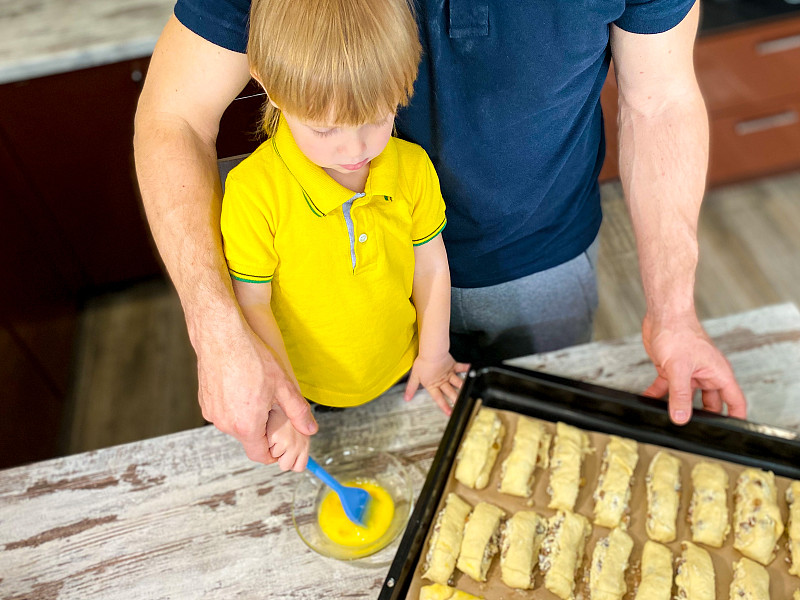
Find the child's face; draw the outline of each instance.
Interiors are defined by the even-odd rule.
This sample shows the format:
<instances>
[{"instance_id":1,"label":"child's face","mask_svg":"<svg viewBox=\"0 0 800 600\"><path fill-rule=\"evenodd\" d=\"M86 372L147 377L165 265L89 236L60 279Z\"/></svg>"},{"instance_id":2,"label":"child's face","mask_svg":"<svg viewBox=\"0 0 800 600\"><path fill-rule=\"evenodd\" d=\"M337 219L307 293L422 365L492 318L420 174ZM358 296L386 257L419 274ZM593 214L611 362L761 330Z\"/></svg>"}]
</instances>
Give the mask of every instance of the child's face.
<instances>
[{"instance_id":1,"label":"child's face","mask_svg":"<svg viewBox=\"0 0 800 600\"><path fill-rule=\"evenodd\" d=\"M395 113L388 114L377 122L354 127L340 126L309 122L292 116L284 112L284 116L297 145L307 158L327 171L335 171L342 174L351 175L368 170L370 161L383 151L391 137Z\"/></svg>"}]
</instances>

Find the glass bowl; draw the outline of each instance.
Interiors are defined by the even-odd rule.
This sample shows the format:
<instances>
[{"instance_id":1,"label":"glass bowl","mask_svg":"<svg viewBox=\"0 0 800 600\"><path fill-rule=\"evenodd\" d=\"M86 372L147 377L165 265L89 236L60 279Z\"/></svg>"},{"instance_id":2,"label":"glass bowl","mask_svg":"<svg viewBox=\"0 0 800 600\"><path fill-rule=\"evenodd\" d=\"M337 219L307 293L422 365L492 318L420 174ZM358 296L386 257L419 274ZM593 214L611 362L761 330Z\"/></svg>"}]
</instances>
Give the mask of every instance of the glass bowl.
<instances>
[{"instance_id":1,"label":"glass bowl","mask_svg":"<svg viewBox=\"0 0 800 600\"><path fill-rule=\"evenodd\" d=\"M368 447L348 446L314 459L335 478L344 484L357 479L374 480L391 496L394 503L394 514L386 532L374 542L356 547L343 546L334 542L323 533L318 520L318 510L323 499L331 490L308 471L304 472L295 488L292 506L292 519L296 530L303 542L313 550L326 557L352 562L355 566L378 567L389 565L393 558L402 532L406 527L413 505L413 485L407 469L394 455Z\"/></svg>"}]
</instances>

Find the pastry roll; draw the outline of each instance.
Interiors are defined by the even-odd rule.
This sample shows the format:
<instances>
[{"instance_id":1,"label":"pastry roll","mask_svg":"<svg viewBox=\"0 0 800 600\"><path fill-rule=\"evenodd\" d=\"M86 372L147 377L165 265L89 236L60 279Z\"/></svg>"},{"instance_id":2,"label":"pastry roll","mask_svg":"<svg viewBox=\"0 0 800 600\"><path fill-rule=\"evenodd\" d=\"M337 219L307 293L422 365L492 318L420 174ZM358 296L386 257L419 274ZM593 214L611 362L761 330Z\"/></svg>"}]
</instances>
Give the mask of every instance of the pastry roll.
<instances>
[{"instance_id":1,"label":"pastry roll","mask_svg":"<svg viewBox=\"0 0 800 600\"><path fill-rule=\"evenodd\" d=\"M481 408L475 417L460 448L457 458L458 462L455 473L455 478L468 487L476 489L482 489L486 487L495 461L500 449L505 431L505 428L496 411L489 409Z\"/></svg>"},{"instance_id":2,"label":"pastry roll","mask_svg":"<svg viewBox=\"0 0 800 600\"><path fill-rule=\"evenodd\" d=\"M646 521L646 532L650 539L661 542L673 542L676 538L676 524L679 505L681 484L680 475L681 461L667 452L659 451L653 458L649 466L646 478L646 485L648 509Z\"/></svg>"},{"instance_id":3,"label":"pastry roll","mask_svg":"<svg viewBox=\"0 0 800 600\"><path fill-rule=\"evenodd\" d=\"M791 562L789 568L789 573L800 577L800 481L792 481L786 491L786 499L790 509L788 532L788 540L789 555Z\"/></svg>"},{"instance_id":4,"label":"pastry roll","mask_svg":"<svg viewBox=\"0 0 800 600\"><path fill-rule=\"evenodd\" d=\"M638 446L636 441L611 435L604 453L597 488L594 494L594 524L610 528L614 528L620 525L627 510L630 497L633 472L638 461Z\"/></svg>"},{"instance_id":5,"label":"pastry roll","mask_svg":"<svg viewBox=\"0 0 800 600\"><path fill-rule=\"evenodd\" d=\"M530 497L532 493L533 475L537 465L547 468L550 440L551 436L547 432L543 423L521 415L518 419L511 453L502 464L500 492L521 497Z\"/></svg>"},{"instance_id":6,"label":"pastry roll","mask_svg":"<svg viewBox=\"0 0 800 600\"><path fill-rule=\"evenodd\" d=\"M456 565L458 569L476 581L484 581L492 559L498 551L499 531L501 518L505 516L505 512L497 506L484 502L480 502L475 507L468 519L465 527L458 559Z\"/></svg>"},{"instance_id":7,"label":"pastry roll","mask_svg":"<svg viewBox=\"0 0 800 600\"><path fill-rule=\"evenodd\" d=\"M745 556L764 565L768 564L774 559L776 544L785 529L777 502L777 491L773 472L752 468L748 468L741 472L737 480L735 495L734 522L734 547Z\"/></svg>"},{"instance_id":8,"label":"pastry roll","mask_svg":"<svg viewBox=\"0 0 800 600\"><path fill-rule=\"evenodd\" d=\"M470 505L454 493L450 493L446 500L445 507L439 512L433 531L422 577L443 585L447 584L452 575L460 549L466 520L471 510Z\"/></svg>"},{"instance_id":9,"label":"pastry roll","mask_svg":"<svg viewBox=\"0 0 800 600\"><path fill-rule=\"evenodd\" d=\"M419 600L480 600L479 597L473 595L441 584L435 583L436 584L420 587Z\"/></svg>"},{"instance_id":10,"label":"pastry roll","mask_svg":"<svg viewBox=\"0 0 800 600\"><path fill-rule=\"evenodd\" d=\"M501 573L502 581L509 587L520 589L529 589L533 587L533 574L538 564L539 550L547 530L547 520L533 511L519 511L506 522L503 530L501 546Z\"/></svg>"},{"instance_id":11,"label":"pastry roll","mask_svg":"<svg viewBox=\"0 0 800 600\"><path fill-rule=\"evenodd\" d=\"M556 433L550 471L550 477L548 491L551 497L548 507L554 509L572 512L579 492L581 466L584 456L591 451L588 435L579 429L560 422L556 426Z\"/></svg>"},{"instance_id":12,"label":"pastry roll","mask_svg":"<svg viewBox=\"0 0 800 600\"><path fill-rule=\"evenodd\" d=\"M682 542L682 554L678 561L677 565L675 581L678 593L676 598L690 600L715 600L715 575L711 558L708 552L690 542Z\"/></svg>"},{"instance_id":13,"label":"pastry roll","mask_svg":"<svg viewBox=\"0 0 800 600\"><path fill-rule=\"evenodd\" d=\"M590 573L590 600L620 600L627 591L627 586L625 580L625 573L633 546L633 540L627 533L620 528L613 528L608 536L597 541L593 554Z\"/></svg>"},{"instance_id":14,"label":"pastry roll","mask_svg":"<svg viewBox=\"0 0 800 600\"><path fill-rule=\"evenodd\" d=\"M717 548L721 547L730 530L727 499L728 475L719 464L707 462L701 462L696 464L692 470L693 493L689 511L689 517L692 533L692 541Z\"/></svg>"},{"instance_id":15,"label":"pastry roll","mask_svg":"<svg viewBox=\"0 0 800 600\"><path fill-rule=\"evenodd\" d=\"M583 560L586 540L591 533L591 526L587 518L582 515L566 511L559 511L548 520L548 531L543 542L540 557L539 565L544 575L544 583L546 588L563 600L573 600L576 570Z\"/></svg>"},{"instance_id":16,"label":"pastry roll","mask_svg":"<svg viewBox=\"0 0 800 600\"><path fill-rule=\"evenodd\" d=\"M766 569L757 563L747 558L743 557L734 564L733 579L730 586L730 600L770 600L769 587L769 575Z\"/></svg>"},{"instance_id":17,"label":"pastry roll","mask_svg":"<svg viewBox=\"0 0 800 600\"><path fill-rule=\"evenodd\" d=\"M670 549L663 545L649 540L644 545L641 564L641 580L634 600L670 600L673 580L672 553Z\"/></svg>"}]
</instances>

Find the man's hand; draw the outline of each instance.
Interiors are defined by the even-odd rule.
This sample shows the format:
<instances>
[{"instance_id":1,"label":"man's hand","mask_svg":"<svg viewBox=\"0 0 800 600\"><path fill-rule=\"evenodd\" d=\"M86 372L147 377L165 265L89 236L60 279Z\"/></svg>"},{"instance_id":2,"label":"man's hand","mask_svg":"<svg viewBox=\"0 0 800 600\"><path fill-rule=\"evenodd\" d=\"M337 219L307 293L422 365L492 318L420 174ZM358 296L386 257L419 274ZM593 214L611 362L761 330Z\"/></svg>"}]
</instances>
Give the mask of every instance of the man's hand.
<instances>
[{"instance_id":1,"label":"man's hand","mask_svg":"<svg viewBox=\"0 0 800 600\"><path fill-rule=\"evenodd\" d=\"M270 411L277 405L298 431L309 436L317 431L317 425L306 402L293 379L289 377L271 352L250 329L239 332L229 331L222 345L215 341L197 347L199 384L199 400L204 418L214 424L217 428L239 440L250 460L268 464L276 462L269 450L270 443L267 438L267 424Z\"/></svg>"},{"instance_id":2,"label":"man's hand","mask_svg":"<svg viewBox=\"0 0 800 600\"><path fill-rule=\"evenodd\" d=\"M654 397L664 397L668 392L670 417L674 423L681 425L687 423L691 417L693 392L696 388L702 390L702 400L704 408L717 413L721 412L723 404L727 405L729 417L746 418L746 400L734 377L730 364L712 342L697 320L691 319L669 323L659 323L646 315L642 330L644 346L659 374L643 395Z\"/></svg>"},{"instance_id":3,"label":"man's hand","mask_svg":"<svg viewBox=\"0 0 800 600\"><path fill-rule=\"evenodd\" d=\"M471 365L456 362L448 352L438 358L430 359L418 356L413 365L404 394L404 398L407 402L412 399L420 384L424 386L437 404L445 414L450 415L463 383L459 373L466 373Z\"/></svg>"}]
</instances>

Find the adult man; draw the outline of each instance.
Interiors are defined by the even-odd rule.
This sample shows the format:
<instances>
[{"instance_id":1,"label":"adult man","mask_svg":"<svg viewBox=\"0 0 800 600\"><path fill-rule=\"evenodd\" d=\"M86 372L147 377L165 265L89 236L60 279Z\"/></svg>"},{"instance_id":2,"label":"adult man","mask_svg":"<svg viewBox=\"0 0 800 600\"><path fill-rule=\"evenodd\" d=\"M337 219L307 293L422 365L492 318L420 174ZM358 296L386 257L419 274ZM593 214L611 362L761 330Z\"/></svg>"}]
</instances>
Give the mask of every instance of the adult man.
<instances>
[{"instance_id":1,"label":"adult man","mask_svg":"<svg viewBox=\"0 0 800 600\"><path fill-rule=\"evenodd\" d=\"M439 172L450 221L445 234L453 281L453 354L458 359L494 360L588 340L595 298L591 253L601 218L596 176L604 159L599 95L612 54L620 93L620 171L636 234L647 309L643 324L643 342L659 374L646 393L660 397L669 391L671 419L680 424L690 419L692 388L702 388L705 407L744 418L746 404L727 362L704 333L694 312L693 291L697 252L696 228L707 163L707 119L691 61L700 7L691 0L618 0L590 3L558 2L420 1L418 15L425 53L411 106L397 117L399 132L426 147ZM271 355L247 328L231 292L221 251L218 227L220 188L216 172L214 144L221 114L248 80L245 41L248 0L178 0L176 15L168 23L155 50L137 114L135 147L140 185L153 234L182 301L199 364L200 402L206 418L241 441L250 459L272 463L263 429L271 406L277 401L299 430L311 434L316 427L307 406ZM477 358L463 354L480 347Z\"/></svg>"}]
</instances>

